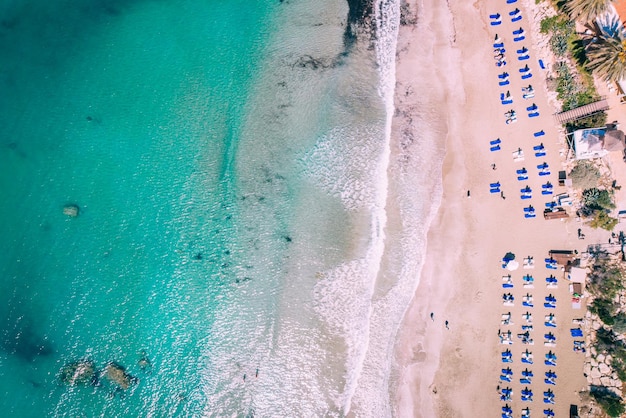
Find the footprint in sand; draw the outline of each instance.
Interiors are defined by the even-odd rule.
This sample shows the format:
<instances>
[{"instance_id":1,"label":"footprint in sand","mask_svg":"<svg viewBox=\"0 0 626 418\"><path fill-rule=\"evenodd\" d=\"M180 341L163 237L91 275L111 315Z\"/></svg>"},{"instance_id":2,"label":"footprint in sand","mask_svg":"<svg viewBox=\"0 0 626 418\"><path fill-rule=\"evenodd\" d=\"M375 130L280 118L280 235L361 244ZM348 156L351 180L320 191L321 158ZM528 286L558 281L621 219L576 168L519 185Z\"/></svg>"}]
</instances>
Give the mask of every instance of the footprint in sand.
<instances>
[{"instance_id":1,"label":"footprint in sand","mask_svg":"<svg viewBox=\"0 0 626 418\"><path fill-rule=\"evenodd\" d=\"M481 291L477 291L479 292L476 292L473 299L474 299L474 302L479 303L481 302L483 297L483 292Z\"/></svg>"},{"instance_id":2,"label":"footprint in sand","mask_svg":"<svg viewBox=\"0 0 626 418\"><path fill-rule=\"evenodd\" d=\"M463 357L463 351L461 347L457 347L455 350L455 356L460 359Z\"/></svg>"}]
</instances>

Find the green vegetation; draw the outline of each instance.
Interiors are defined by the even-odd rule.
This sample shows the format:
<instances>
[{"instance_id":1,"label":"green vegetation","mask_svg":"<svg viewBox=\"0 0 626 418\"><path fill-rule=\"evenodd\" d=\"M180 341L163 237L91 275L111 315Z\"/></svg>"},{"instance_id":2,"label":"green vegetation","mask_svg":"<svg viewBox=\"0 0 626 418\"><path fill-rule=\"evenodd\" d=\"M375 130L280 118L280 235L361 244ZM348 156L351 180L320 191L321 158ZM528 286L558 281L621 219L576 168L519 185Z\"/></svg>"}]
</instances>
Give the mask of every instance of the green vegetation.
<instances>
[{"instance_id":1,"label":"green vegetation","mask_svg":"<svg viewBox=\"0 0 626 418\"><path fill-rule=\"evenodd\" d=\"M601 176L599 169L591 162L584 160L580 160L569 174L573 186L580 189L589 189L597 187L599 181Z\"/></svg>"},{"instance_id":2,"label":"green vegetation","mask_svg":"<svg viewBox=\"0 0 626 418\"><path fill-rule=\"evenodd\" d=\"M616 305L610 300L602 298L596 298L593 303L593 304L589 306L589 310L597 315L604 324L609 326L614 325L615 321L613 317L616 307Z\"/></svg>"},{"instance_id":3,"label":"green vegetation","mask_svg":"<svg viewBox=\"0 0 626 418\"><path fill-rule=\"evenodd\" d=\"M591 188L583 191L582 196L582 203L587 207L593 209L612 209L616 207L612 200L612 193L605 189Z\"/></svg>"},{"instance_id":4,"label":"green vegetation","mask_svg":"<svg viewBox=\"0 0 626 418\"><path fill-rule=\"evenodd\" d=\"M550 35L550 46L556 57L563 60L556 64L556 78L548 79L548 84L557 94L558 99L563 103L563 112L596 101L600 98L595 89L593 79L586 68L587 60L585 44L575 31L574 23L562 14L554 16L545 18L541 22L541 32ZM596 127L606 124L606 115L603 111L566 125L569 130L573 130L588 127ZM566 60L570 56L576 65L569 65Z\"/></svg>"},{"instance_id":5,"label":"green vegetation","mask_svg":"<svg viewBox=\"0 0 626 418\"><path fill-rule=\"evenodd\" d=\"M625 412L625 408L621 398L616 394L604 388L600 387L592 387L590 393L595 400L603 409L610 417L620 417Z\"/></svg>"},{"instance_id":6,"label":"green vegetation","mask_svg":"<svg viewBox=\"0 0 626 418\"><path fill-rule=\"evenodd\" d=\"M608 231L612 231L615 227L619 221L617 218L612 217L603 210L596 210L593 215L593 219L589 222L589 226L593 228L599 228L604 229Z\"/></svg>"},{"instance_id":7,"label":"green vegetation","mask_svg":"<svg viewBox=\"0 0 626 418\"><path fill-rule=\"evenodd\" d=\"M613 195L611 191L595 188L590 188L583 191L581 201L582 205L578 212L580 216L590 219L589 224L593 228L601 228L610 231L614 229L618 222L618 219L610 216L609 213L615 206L612 199Z\"/></svg>"},{"instance_id":8,"label":"green vegetation","mask_svg":"<svg viewBox=\"0 0 626 418\"><path fill-rule=\"evenodd\" d=\"M588 289L595 298L589 309L598 316L604 325L596 331L594 345L597 353L611 354L611 366L622 382L626 382L626 344L618 338L616 333L622 333L626 331L626 312L618 312L620 306L615 300L616 296L623 292L624 286L622 279L624 264L617 261L611 261L605 258L595 257L591 272L588 276ZM608 415L612 417L622 416L626 410L621 398L606 387L598 386L591 386L590 394Z\"/></svg>"},{"instance_id":9,"label":"green vegetation","mask_svg":"<svg viewBox=\"0 0 626 418\"><path fill-rule=\"evenodd\" d=\"M617 28L616 30L597 33L595 39L587 46L587 56L589 60L586 65L586 68L593 72L597 76L606 81L611 81L616 82L626 77L626 33L623 28Z\"/></svg>"},{"instance_id":10,"label":"green vegetation","mask_svg":"<svg viewBox=\"0 0 626 418\"><path fill-rule=\"evenodd\" d=\"M610 301L612 304L612 301L618 293L625 289L622 280L622 267L619 263L606 260L597 260L593 265L592 269L588 276L588 288L591 293L596 296L596 300L603 299Z\"/></svg>"},{"instance_id":11,"label":"green vegetation","mask_svg":"<svg viewBox=\"0 0 626 418\"><path fill-rule=\"evenodd\" d=\"M610 6L611 0L566 0L563 4L566 11L572 19L578 19L583 23L587 23L593 21L598 16L607 12Z\"/></svg>"}]
</instances>

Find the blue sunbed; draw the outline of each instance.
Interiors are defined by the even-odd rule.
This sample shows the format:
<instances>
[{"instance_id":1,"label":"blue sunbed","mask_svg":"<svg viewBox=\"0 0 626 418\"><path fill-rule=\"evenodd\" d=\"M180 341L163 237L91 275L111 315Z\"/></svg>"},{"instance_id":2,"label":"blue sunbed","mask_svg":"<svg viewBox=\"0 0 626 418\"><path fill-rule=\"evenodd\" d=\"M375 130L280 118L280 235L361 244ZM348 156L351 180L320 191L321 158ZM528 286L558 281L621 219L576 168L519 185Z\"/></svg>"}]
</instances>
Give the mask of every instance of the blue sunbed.
<instances>
[{"instance_id":1,"label":"blue sunbed","mask_svg":"<svg viewBox=\"0 0 626 418\"><path fill-rule=\"evenodd\" d=\"M508 105L513 103L513 100L509 99L510 100L503 100L501 101L502 105Z\"/></svg>"},{"instance_id":2,"label":"blue sunbed","mask_svg":"<svg viewBox=\"0 0 626 418\"><path fill-rule=\"evenodd\" d=\"M526 111L531 112L537 109L537 106L534 102L531 106L527 107Z\"/></svg>"},{"instance_id":3,"label":"blue sunbed","mask_svg":"<svg viewBox=\"0 0 626 418\"><path fill-rule=\"evenodd\" d=\"M517 50L516 52L519 54L525 54L529 51L528 50L526 47L522 47L522 48Z\"/></svg>"},{"instance_id":4,"label":"blue sunbed","mask_svg":"<svg viewBox=\"0 0 626 418\"><path fill-rule=\"evenodd\" d=\"M520 35L520 36L513 38L514 42L519 42L525 40L525 36L524 35Z\"/></svg>"},{"instance_id":5,"label":"blue sunbed","mask_svg":"<svg viewBox=\"0 0 626 418\"><path fill-rule=\"evenodd\" d=\"M521 61L527 60L531 57L528 55L520 55L522 56L518 56L518 60Z\"/></svg>"},{"instance_id":6,"label":"blue sunbed","mask_svg":"<svg viewBox=\"0 0 626 418\"><path fill-rule=\"evenodd\" d=\"M554 192L550 189L546 189L548 190L542 190L542 195L552 195L553 193Z\"/></svg>"},{"instance_id":7,"label":"blue sunbed","mask_svg":"<svg viewBox=\"0 0 626 418\"><path fill-rule=\"evenodd\" d=\"M493 26L496 26L501 24L502 22L499 20L495 20L497 21L492 21L489 23Z\"/></svg>"},{"instance_id":8,"label":"blue sunbed","mask_svg":"<svg viewBox=\"0 0 626 418\"><path fill-rule=\"evenodd\" d=\"M528 117L531 118L539 116L539 112L532 112L528 114Z\"/></svg>"},{"instance_id":9,"label":"blue sunbed","mask_svg":"<svg viewBox=\"0 0 626 418\"><path fill-rule=\"evenodd\" d=\"M500 74L499 73L498 78L503 79L507 79L509 76L510 75L506 72L504 72Z\"/></svg>"},{"instance_id":10,"label":"blue sunbed","mask_svg":"<svg viewBox=\"0 0 626 418\"><path fill-rule=\"evenodd\" d=\"M522 35L524 32L523 28L521 26L519 29L512 31L513 35Z\"/></svg>"},{"instance_id":11,"label":"blue sunbed","mask_svg":"<svg viewBox=\"0 0 626 418\"><path fill-rule=\"evenodd\" d=\"M500 138L496 138L498 139L492 140L490 141L490 145L496 145L501 143L501 142Z\"/></svg>"},{"instance_id":12,"label":"blue sunbed","mask_svg":"<svg viewBox=\"0 0 626 418\"><path fill-rule=\"evenodd\" d=\"M523 216L525 216L525 218L535 218L536 216L536 214L534 213L527 213Z\"/></svg>"},{"instance_id":13,"label":"blue sunbed","mask_svg":"<svg viewBox=\"0 0 626 418\"><path fill-rule=\"evenodd\" d=\"M542 129L541 131L536 132L532 135L534 135L534 137L539 137L545 135L545 133Z\"/></svg>"},{"instance_id":14,"label":"blue sunbed","mask_svg":"<svg viewBox=\"0 0 626 418\"><path fill-rule=\"evenodd\" d=\"M547 176L551 174L551 172L549 171L541 171L540 173L539 171L539 176Z\"/></svg>"},{"instance_id":15,"label":"blue sunbed","mask_svg":"<svg viewBox=\"0 0 626 418\"><path fill-rule=\"evenodd\" d=\"M541 142L541 144L534 146L533 145L533 150L539 151L544 149L544 146Z\"/></svg>"},{"instance_id":16,"label":"blue sunbed","mask_svg":"<svg viewBox=\"0 0 626 418\"><path fill-rule=\"evenodd\" d=\"M531 213L535 211L535 209L531 206L527 207L525 207L523 208L524 212L526 212Z\"/></svg>"},{"instance_id":17,"label":"blue sunbed","mask_svg":"<svg viewBox=\"0 0 626 418\"><path fill-rule=\"evenodd\" d=\"M498 145L490 147L490 151L493 152L497 151L501 149L500 146L501 145Z\"/></svg>"},{"instance_id":18,"label":"blue sunbed","mask_svg":"<svg viewBox=\"0 0 626 418\"><path fill-rule=\"evenodd\" d=\"M540 169L545 169L549 167L549 165L548 164L544 162L544 163L537 165L537 168Z\"/></svg>"},{"instance_id":19,"label":"blue sunbed","mask_svg":"<svg viewBox=\"0 0 626 418\"><path fill-rule=\"evenodd\" d=\"M507 4L512 4L516 2L518 0L506 0Z\"/></svg>"},{"instance_id":20,"label":"blue sunbed","mask_svg":"<svg viewBox=\"0 0 626 418\"><path fill-rule=\"evenodd\" d=\"M519 181L523 181L528 180L528 175L519 175L518 178Z\"/></svg>"},{"instance_id":21,"label":"blue sunbed","mask_svg":"<svg viewBox=\"0 0 626 418\"><path fill-rule=\"evenodd\" d=\"M504 43L502 42L498 42L500 43L494 43L493 46L495 48L502 48L504 47Z\"/></svg>"},{"instance_id":22,"label":"blue sunbed","mask_svg":"<svg viewBox=\"0 0 626 418\"><path fill-rule=\"evenodd\" d=\"M511 83L507 80L499 82L499 86L505 86L510 84Z\"/></svg>"},{"instance_id":23,"label":"blue sunbed","mask_svg":"<svg viewBox=\"0 0 626 418\"><path fill-rule=\"evenodd\" d=\"M522 19L522 15L521 14L516 16L515 16L511 18L511 21L514 23Z\"/></svg>"},{"instance_id":24,"label":"blue sunbed","mask_svg":"<svg viewBox=\"0 0 626 418\"><path fill-rule=\"evenodd\" d=\"M524 80L532 77L532 73L528 72L528 73L522 75L521 78L522 79Z\"/></svg>"},{"instance_id":25,"label":"blue sunbed","mask_svg":"<svg viewBox=\"0 0 626 418\"><path fill-rule=\"evenodd\" d=\"M528 171L524 168L516 170L516 173L519 174L526 174L527 172Z\"/></svg>"},{"instance_id":26,"label":"blue sunbed","mask_svg":"<svg viewBox=\"0 0 626 418\"><path fill-rule=\"evenodd\" d=\"M519 69L520 74L521 73L525 73L530 71L530 69L527 64L525 67Z\"/></svg>"},{"instance_id":27,"label":"blue sunbed","mask_svg":"<svg viewBox=\"0 0 626 418\"><path fill-rule=\"evenodd\" d=\"M491 188L490 191L491 194L500 193L501 193L501 189L499 188Z\"/></svg>"},{"instance_id":28,"label":"blue sunbed","mask_svg":"<svg viewBox=\"0 0 626 418\"><path fill-rule=\"evenodd\" d=\"M539 59L538 62L540 66L541 69L545 70L546 68L542 59Z\"/></svg>"},{"instance_id":29,"label":"blue sunbed","mask_svg":"<svg viewBox=\"0 0 626 418\"><path fill-rule=\"evenodd\" d=\"M521 11L517 8L509 12L509 15L512 16L518 15L520 12Z\"/></svg>"},{"instance_id":30,"label":"blue sunbed","mask_svg":"<svg viewBox=\"0 0 626 418\"><path fill-rule=\"evenodd\" d=\"M538 157L542 157L546 156L546 153L544 152L539 152L535 153L535 156Z\"/></svg>"},{"instance_id":31,"label":"blue sunbed","mask_svg":"<svg viewBox=\"0 0 626 418\"><path fill-rule=\"evenodd\" d=\"M575 329L571 329L570 332L572 337L581 337L583 336L583 332L582 329L577 328Z\"/></svg>"}]
</instances>

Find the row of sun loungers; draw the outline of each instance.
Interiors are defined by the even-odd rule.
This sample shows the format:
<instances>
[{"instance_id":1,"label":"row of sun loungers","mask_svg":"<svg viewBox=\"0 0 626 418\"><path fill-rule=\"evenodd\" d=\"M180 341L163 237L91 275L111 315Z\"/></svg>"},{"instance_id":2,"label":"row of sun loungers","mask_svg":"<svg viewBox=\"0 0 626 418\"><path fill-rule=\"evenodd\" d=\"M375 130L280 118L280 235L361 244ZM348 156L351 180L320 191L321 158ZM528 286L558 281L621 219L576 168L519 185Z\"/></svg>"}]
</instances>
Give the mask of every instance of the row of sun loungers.
<instances>
[{"instance_id":1,"label":"row of sun loungers","mask_svg":"<svg viewBox=\"0 0 626 418\"><path fill-rule=\"evenodd\" d=\"M550 368L542 370L538 377L530 367L515 373L510 365L514 363L514 354L510 348L506 348L501 351L501 361L503 365L500 376L500 384L504 384L518 381L524 387L518 393L516 389L509 387L498 387L500 400L506 404L502 406L503 416L514 417L513 412L509 404L515 398L514 394L519 393L521 402L535 402L535 394L530 387L534 379L542 379L547 388L542 392L541 402L547 405L555 405L555 394L550 387L556 385L558 376L554 368L557 367L557 357L552 350L545 354L544 364ZM512 330L499 330L498 334L502 345L512 345L517 340L528 347L521 354L521 363L532 366L534 362L533 354L530 348L535 345L532 335L534 328L532 311L526 311L522 315L521 332L516 333L517 339L512 339ZM549 330L557 327L557 321L555 313L549 313L543 316L543 325L547 328L543 336L543 342L545 347L555 347L557 340L555 332ZM581 326L585 322L582 318L571 321L576 326L570 329L571 336L575 338L583 338L583 332ZM544 297L544 308L556 308L557 297L551 293ZM515 326L511 311L501 314L501 325L506 326ZM502 275L502 287L506 289L513 288L515 284L511 274ZM550 273L545 279L546 287L551 288L556 288L559 279ZM517 296L510 292L505 292L503 296L503 304L512 306ZM523 306L534 307L533 294L527 293L522 296ZM535 280L531 274L526 274L521 278L524 286L534 286ZM584 341L578 339L574 344L574 350L584 351ZM514 257L508 252L502 260L504 269ZM544 259L547 268L556 267L556 261L550 257ZM554 413L552 409L543 409L544 416L553 417ZM521 417L530 417L530 408L523 408ZM533 257L529 256L524 259L526 264L533 264ZM549 189L553 186L548 182L542 185L542 189ZM531 188L527 186L519 191L524 194Z\"/></svg>"},{"instance_id":2,"label":"row of sun loungers","mask_svg":"<svg viewBox=\"0 0 626 418\"><path fill-rule=\"evenodd\" d=\"M489 15L490 21L491 26L497 26L502 24L502 15L499 14L501 13L497 13ZM510 12L509 13L510 18L512 23L519 22L522 18L521 12L520 10L516 8L516 9Z\"/></svg>"},{"instance_id":3,"label":"row of sun loungers","mask_svg":"<svg viewBox=\"0 0 626 418\"><path fill-rule=\"evenodd\" d=\"M545 278L546 284L547 289L554 289L558 288L558 279L552 275ZM534 288L534 277L528 274L522 277L523 285L524 288ZM502 287L505 288L513 288L514 284L510 275L505 275L507 276L502 276L502 282L503 280Z\"/></svg>"},{"instance_id":4,"label":"row of sun loungers","mask_svg":"<svg viewBox=\"0 0 626 418\"><path fill-rule=\"evenodd\" d=\"M550 351L545 354L544 365L549 366L556 367L557 361L557 355ZM534 359L533 353L527 349L521 354L521 359L522 363L527 364L534 364L533 357ZM503 363L509 363L513 362L513 357L512 353L510 349L507 349L501 353ZM507 377L510 379L513 374L509 366L507 369L502 369L502 373L501 376ZM508 336L510 337L511 332L508 330ZM552 378L556 378L555 374ZM507 333L502 334L507 336ZM547 372L545 377L548 377Z\"/></svg>"}]
</instances>

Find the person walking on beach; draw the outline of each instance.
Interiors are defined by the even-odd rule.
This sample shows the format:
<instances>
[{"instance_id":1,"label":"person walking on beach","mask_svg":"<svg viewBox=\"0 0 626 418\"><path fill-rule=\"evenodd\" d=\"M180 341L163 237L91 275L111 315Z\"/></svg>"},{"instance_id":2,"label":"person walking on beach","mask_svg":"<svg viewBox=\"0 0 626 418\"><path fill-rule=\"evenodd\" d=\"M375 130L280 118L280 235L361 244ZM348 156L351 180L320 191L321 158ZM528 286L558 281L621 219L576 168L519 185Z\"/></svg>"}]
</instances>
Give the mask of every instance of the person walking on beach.
<instances>
[{"instance_id":1,"label":"person walking on beach","mask_svg":"<svg viewBox=\"0 0 626 418\"><path fill-rule=\"evenodd\" d=\"M496 164L494 163L490 166L492 166L492 170L496 170Z\"/></svg>"},{"instance_id":2,"label":"person walking on beach","mask_svg":"<svg viewBox=\"0 0 626 418\"><path fill-rule=\"evenodd\" d=\"M445 322L445 325L446 329L449 329L449 323L447 319Z\"/></svg>"},{"instance_id":3,"label":"person walking on beach","mask_svg":"<svg viewBox=\"0 0 626 418\"><path fill-rule=\"evenodd\" d=\"M431 312L430 315L431 320L434 321L434 312Z\"/></svg>"},{"instance_id":4,"label":"person walking on beach","mask_svg":"<svg viewBox=\"0 0 626 418\"><path fill-rule=\"evenodd\" d=\"M501 191L501 197L503 200L507 198L505 197L503 191Z\"/></svg>"}]
</instances>

